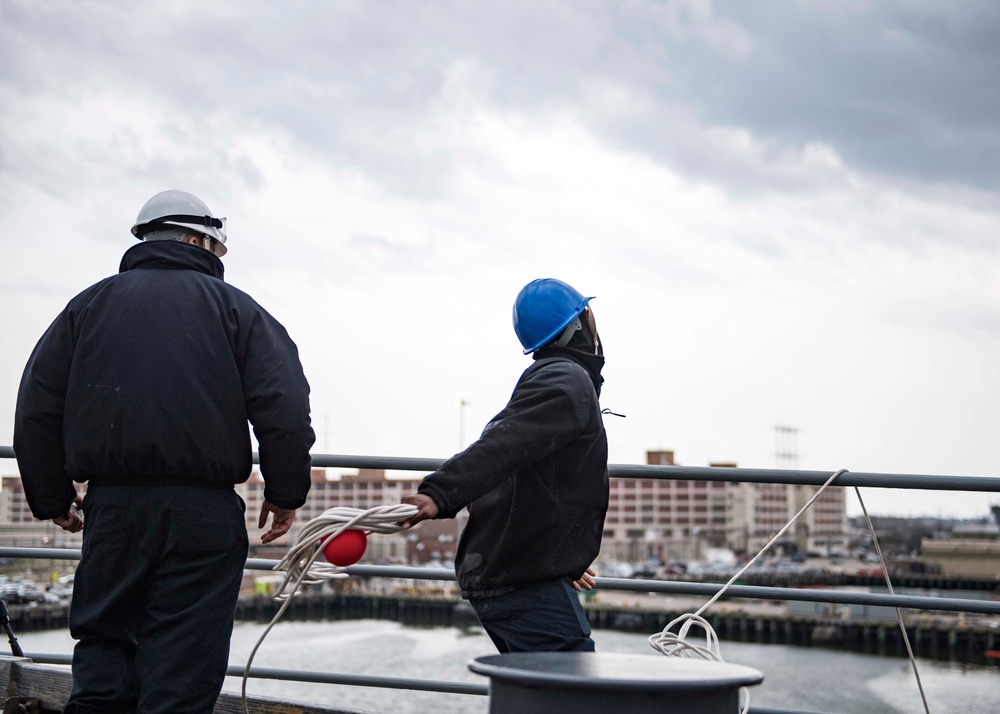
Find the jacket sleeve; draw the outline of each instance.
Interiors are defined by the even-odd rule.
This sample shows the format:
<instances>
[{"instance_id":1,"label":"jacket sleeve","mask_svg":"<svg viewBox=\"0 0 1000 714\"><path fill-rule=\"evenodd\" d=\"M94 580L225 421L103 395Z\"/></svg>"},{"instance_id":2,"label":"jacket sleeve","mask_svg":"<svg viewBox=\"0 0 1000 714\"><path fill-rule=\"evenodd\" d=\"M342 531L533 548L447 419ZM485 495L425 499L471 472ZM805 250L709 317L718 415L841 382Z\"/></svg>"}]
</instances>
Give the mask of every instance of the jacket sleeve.
<instances>
[{"instance_id":1,"label":"jacket sleeve","mask_svg":"<svg viewBox=\"0 0 1000 714\"><path fill-rule=\"evenodd\" d=\"M309 452L315 440L310 418L309 389L295 345L282 325L259 306L246 333L241 371L248 416L259 445L260 467L265 484L264 499L281 508L296 509L304 505L310 486L311 457Z\"/></svg>"},{"instance_id":2,"label":"jacket sleeve","mask_svg":"<svg viewBox=\"0 0 1000 714\"><path fill-rule=\"evenodd\" d=\"M63 425L66 395L74 351L73 313L68 307L54 321L36 345L25 367L17 396L14 425L14 448L26 500L34 516L41 520L51 519L66 513L77 494L71 478L66 470Z\"/></svg>"},{"instance_id":3,"label":"jacket sleeve","mask_svg":"<svg viewBox=\"0 0 1000 714\"><path fill-rule=\"evenodd\" d=\"M582 389L591 389L589 378L566 371L564 366L546 366L520 382L506 407L488 424L480 438L465 450L445 462L439 470L429 475L421 482L418 491L433 498L439 508L438 518L452 518L463 508L488 493L518 472L562 448L582 432L586 423L580 395ZM545 378L546 372L557 374L555 379Z\"/></svg>"}]
</instances>

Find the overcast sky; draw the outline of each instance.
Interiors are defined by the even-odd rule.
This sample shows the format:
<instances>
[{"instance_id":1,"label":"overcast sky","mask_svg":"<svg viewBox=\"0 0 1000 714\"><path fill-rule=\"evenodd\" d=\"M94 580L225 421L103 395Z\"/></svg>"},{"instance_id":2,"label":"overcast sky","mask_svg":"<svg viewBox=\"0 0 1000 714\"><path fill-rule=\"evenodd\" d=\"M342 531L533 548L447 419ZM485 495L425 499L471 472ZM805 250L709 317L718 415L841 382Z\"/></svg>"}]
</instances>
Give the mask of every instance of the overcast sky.
<instances>
[{"instance_id":1,"label":"overcast sky","mask_svg":"<svg viewBox=\"0 0 1000 714\"><path fill-rule=\"evenodd\" d=\"M646 450L671 449L681 464L776 467L775 425L797 427L795 466L804 469L999 476L1000 372L1000 4L940 0L712 2L705 0L438 2L149 2L0 0L0 335L0 443L10 444L17 382L33 344L73 294L116 271L138 210L152 194L171 187L193 192L228 221L227 280L252 295L285 325L298 346L310 382L318 453L447 457L471 440L502 406L527 363L510 325L511 304L520 287L536 277L559 277L591 296L608 357L602 405L627 417L606 419L612 463L644 463ZM866 490L868 508L880 514L984 516L1000 495Z\"/></svg>"}]
</instances>

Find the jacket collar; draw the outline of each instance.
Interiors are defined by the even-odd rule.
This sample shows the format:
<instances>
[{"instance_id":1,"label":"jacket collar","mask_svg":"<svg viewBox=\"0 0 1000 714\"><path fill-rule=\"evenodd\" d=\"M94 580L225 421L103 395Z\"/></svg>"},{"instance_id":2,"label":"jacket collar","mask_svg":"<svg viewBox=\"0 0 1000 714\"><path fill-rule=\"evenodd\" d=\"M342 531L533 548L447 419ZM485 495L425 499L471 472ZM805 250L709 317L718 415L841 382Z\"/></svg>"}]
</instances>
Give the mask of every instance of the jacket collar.
<instances>
[{"instance_id":1,"label":"jacket collar","mask_svg":"<svg viewBox=\"0 0 1000 714\"><path fill-rule=\"evenodd\" d=\"M546 346L536 351L532 357L536 360L551 358L568 358L581 366L589 373L597 395L599 397L604 379L601 374L605 361L604 356L591 354L568 347Z\"/></svg>"},{"instance_id":2,"label":"jacket collar","mask_svg":"<svg viewBox=\"0 0 1000 714\"><path fill-rule=\"evenodd\" d=\"M184 269L195 270L219 279L224 279L224 267L221 260L211 252L199 247L176 241L153 241L149 242L141 242L126 251L121 261L119 272L124 272L135 269Z\"/></svg>"}]
</instances>

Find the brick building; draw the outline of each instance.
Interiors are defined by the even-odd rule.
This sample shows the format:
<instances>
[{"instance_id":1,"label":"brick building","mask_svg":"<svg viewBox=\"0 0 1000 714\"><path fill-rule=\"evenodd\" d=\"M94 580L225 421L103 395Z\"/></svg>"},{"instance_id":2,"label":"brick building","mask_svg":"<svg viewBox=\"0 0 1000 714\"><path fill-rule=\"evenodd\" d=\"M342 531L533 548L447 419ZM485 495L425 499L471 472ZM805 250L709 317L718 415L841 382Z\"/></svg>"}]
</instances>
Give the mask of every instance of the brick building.
<instances>
[{"instance_id":1,"label":"brick building","mask_svg":"<svg viewBox=\"0 0 1000 714\"><path fill-rule=\"evenodd\" d=\"M737 553L756 552L791 519L815 491L815 487L778 484L737 483L678 479L619 479L611 479L610 498L600 561L642 562L649 559L663 562L701 560L707 548L727 548ZM828 488L779 543L779 552L826 553L846 548L846 508L843 488ZM647 465L675 465L673 451L648 451ZM735 464L713 463L712 467L735 467Z\"/></svg>"},{"instance_id":2,"label":"brick building","mask_svg":"<svg viewBox=\"0 0 1000 714\"><path fill-rule=\"evenodd\" d=\"M56 526L50 521L40 521L35 519L30 510L26 501L21 480L19 476L1 476L0 481L0 545L7 547L52 547L74 549L82 548L82 533L70 533ZM78 492L82 495L86 493L86 485L76 484Z\"/></svg>"},{"instance_id":3,"label":"brick building","mask_svg":"<svg viewBox=\"0 0 1000 714\"><path fill-rule=\"evenodd\" d=\"M247 482L236 487L247 504L246 523L250 535L252 556L264 558L281 558L300 528L310 520L335 507L365 509L377 506L399 504L404 496L415 493L420 478L388 478L384 469L361 469L357 473L328 478L326 469L313 469L311 489L305 505L299 509L291 533L292 540L282 539L273 545L265 546L260 544L260 536L263 532L257 525L264 488L262 477L255 470ZM461 519L426 522L410 532L394 534L378 534L371 536L362 563L440 563L445 566L451 566L455 553Z\"/></svg>"}]
</instances>

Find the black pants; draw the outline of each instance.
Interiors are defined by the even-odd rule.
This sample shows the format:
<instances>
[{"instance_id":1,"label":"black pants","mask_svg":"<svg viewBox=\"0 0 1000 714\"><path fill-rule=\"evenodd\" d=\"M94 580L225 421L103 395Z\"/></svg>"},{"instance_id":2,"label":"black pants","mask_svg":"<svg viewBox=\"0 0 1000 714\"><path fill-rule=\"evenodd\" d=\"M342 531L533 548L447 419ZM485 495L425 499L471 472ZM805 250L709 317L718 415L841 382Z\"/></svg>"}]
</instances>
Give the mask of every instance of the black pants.
<instances>
[{"instance_id":1,"label":"black pants","mask_svg":"<svg viewBox=\"0 0 1000 714\"><path fill-rule=\"evenodd\" d=\"M515 652L573 651L595 651L595 644L591 638L591 630L577 593L570 580L565 578L523 586L510 593L492 598L469 600L481 623L500 653Z\"/></svg>"},{"instance_id":2,"label":"black pants","mask_svg":"<svg viewBox=\"0 0 1000 714\"><path fill-rule=\"evenodd\" d=\"M85 521L82 558L75 576L70 618L70 632L77 641L73 659L73 690L63 713L210 714L224 682L236 604L248 549L243 502L233 490L178 486L140 487L93 487L89 490L84 505Z\"/></svg>"}]
</instances>

